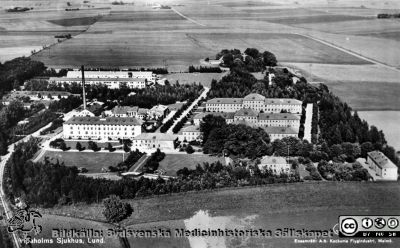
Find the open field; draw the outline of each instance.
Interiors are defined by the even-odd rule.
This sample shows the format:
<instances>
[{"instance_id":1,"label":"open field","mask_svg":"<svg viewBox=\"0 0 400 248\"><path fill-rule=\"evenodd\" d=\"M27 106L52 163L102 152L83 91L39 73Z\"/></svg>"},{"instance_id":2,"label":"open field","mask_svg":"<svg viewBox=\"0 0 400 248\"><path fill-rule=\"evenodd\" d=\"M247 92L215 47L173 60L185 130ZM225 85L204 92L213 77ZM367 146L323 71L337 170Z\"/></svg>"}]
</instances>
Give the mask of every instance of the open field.
<instances>
[{"instance_id":1,"label":"open field","mask_svg":"<svg viewBox=\"0 0 400 248\"><path fill-rule=\"evenodd\" d=\"M365 119L370 125L374 125L378 127L378 129L382 129L385 135L386 140L388 141L389 145L393 146L396 150L400 150L400 130L399 126L400 120L400 111L358 111L360 118Z\"/></svg>"},{"instance_id":2,"label":"open field","mask_svg":"<svg viewBox=\"0 0 400 248\"><path fill-rule=\"evenodd\" d=\"M304 76L309 80L320 80L332 82L344 81L357 82L379 82L400 83L400 71L390 69L375 65L340 65L328 64L306 63L285 63L283 64L297 69L301 71Z\"/></svg>"},{"instance_id":3,"label":"open field","mask_svg":"<svg viewBox=\"0 0 400 248\"><path fill-rule=\"evenodd\" d=\"M105 153L85 152L59 152L47 151L42 158L43 161L47 157L54 162L58 159L60 162L64 162L65 165L68 166L85 167L84 168L88 169L88 173L99 173L103 167L107 168L110 166L115 166L119 163L123 161L122 153L115 153L109 152Z\"/></svg>"},{"instance_id":4,"label":"open field","mask_svg":"<svg viewBox=\"0 0 400 248\"><path fill-rule=\"evenodd\" d=\"M219 80L227 73L175 73L171 74L165 75L165 78L172 84L173 84L177 81L181 84L191 84L195 82L200 83L204 86L209 87L211 86L211 81L214 79L218 81Z\"/></svg>"},{"instance_id":5,"label":"open field","mask_svg":"<svg viewBox=\"0 0 400 248\"><path fill-rule=\"evenodd\" d=\"M162 66L166 63L170 66L180 66L186 70L189 64L198 65L201 58L212 57L223 48L238 48L243 50L248 47L256 47L262 50L267 49L276 54L280 61L314 63L355 64L365 64L370 63L307 38L293 34L231 33L176 33L172 32L160 34L159 32L141 32L129 33L116 31L111 34L88 33L80 35L51 48L50 51L41 52L32 56L35 60L40 60L49 65L56 66L76 66L82 63L88 65L99 66L103 65L127 67L132 66ZM82 46L82 44L91 44L91 46Z\"/></svg>"},{"instance_id":6,"label":"open field","mask_svg":"<svg viewBox=\"0 0 400 248\"><path fill-rule=\"evenodd\" d=\"M225 161L223 157L210 156L205 154L167 154L166 156L160 163L159 169L161 169L165 171L167 176L176 176L176 172L180 169L183 169L185 166L189 169L195 169L197 165L198 164L202 164L201 165L206 162L210 163L214 162L219 161L223 164L225 164Z\"/></svg>"},{"instance_id":7,"label":"open field","mask_svg":"<svg viewBox=\"0 0 400 248\"><path fill-rule=\"evenodd\" d=\"M32 248L37 248L58 247L60 246L68 248L83 247L81 248L93 247L116 248L123 248L122 244L118 238L108 237L104 239L104 243L100 244L89 244L87 238L83 238L81 239L85 244L65 243L66 244L57 243L57 239L52 237L52 230L57 229L66 229L87 230L91 229L96 230L103 230L106 234L106 230L114 227L109 224L92 221L60 216L51 215L45 214L46 210L38 210L44 216L36 220L38 224L43 226L42 233L32 237L38 239L43 238L52 240L53 244L33 244Z\"/></svg>"},{"instance_id":8,"label":"open field","mask_svg":"<svg viewBox=\"0 0 400 248\"><path fill-rule=\"evenodd\" d=\"M332 22L325 22L325 21L310 23L304 23L300 22L297 24L293 22L294 26L310 30L319 31L329 33L343 34L356 35L363 35L371 33L382 32L398 31L399 21L392 19L377 19L355 20L345 20L344 18L343 22L338 23Z\"/></svg>"},{"instance_id":9,"label":"open field","mask_svg":"<svg viewBox=\"0 0 400 248\"><path fill-rule=\"evenodd\" d=\"M400 110L400 100L399 96L400 92L400 87L398 83L374 82L359 82L357 81L353 82L350 81L346 82L336 82L334 83L326 82L326 84L333 93L341 98L345 102L349 104L354 110Z\"/></svg>"},{"instance_id":10,"label":"open field","mask_svg":"<svg viewBox=\"0 0 400 248\"><path fill-rule=\"evenodd\" d=\"M337 223L339 215L364 214L399 214L398 206L400 202L400 183L377 183L339 182L333 183L323 182L321 183L304 183L284 185L271 185L263 187L232 189L204 192L197 192L131 200L130 202L135 211L123 224L139 230L154 228L172 229L177 228L235 228L242 229L255 228L271 229L288 227L293 228L313 230L329 230ZM291 238L281 239L277 238L267 239L261 239L253 238L245 240L218 239L192 240L194 239L173 238L166 241L169 247L195 247L193 242L204 242L212 244L219 244L209 247L236 247L238 240L245 247L310 247L309 244L294 244ZM57 207L49 211L57 213L69 213L73 216L83 216L93 218L103 218L100 213L101 205L93 204L92 205L68 206ZM135 247L163 247L163 239L130 239L131 244ZM336 246L332 244L330 247L352 247L354 246L341 244ZM365 245L361 247L376 247L374 246Z\"/></svg>"}]
</instances>

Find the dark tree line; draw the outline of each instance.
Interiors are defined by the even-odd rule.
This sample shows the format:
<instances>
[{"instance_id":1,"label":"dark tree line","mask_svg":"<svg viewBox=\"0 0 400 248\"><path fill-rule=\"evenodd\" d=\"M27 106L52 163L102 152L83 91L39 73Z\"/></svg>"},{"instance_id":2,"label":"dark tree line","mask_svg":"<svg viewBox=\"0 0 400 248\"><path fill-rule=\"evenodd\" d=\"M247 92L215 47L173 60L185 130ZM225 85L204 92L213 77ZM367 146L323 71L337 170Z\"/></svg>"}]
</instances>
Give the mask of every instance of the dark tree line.
<instances>
[{"instance_id":1,"label":"dark tree line","mask_svg":"<svg viewBox=\"0 0 400 248\"><path fill-rule=\"evenodd\" d=\"M24 81L32 78L36 76L40 76L45 70L46 68L42 62L33 61L29 58L24 57L20 57L9 61L7 61L3 64L0 63L0 91L2 92L11 90L23 84Z\"/></svg>"},{"instance_id":2,"label":"dark tree line","mask_svg":"<svg viewBox=\"0 0 400 248\"><path fill-rule=\"evenodd\" d=\"M11 199L21 197L29 204L46 207L51 207L57 204L68 204L82 202L90 203L99 202L113 194L124 199L132 199L137 197L175 193L197 190L212 189L224 187L236 187L240 186L295 182L299 181L299 177L295 175L274 175L269 171L263 172L259 170L257 166L250 166L253 173L244 165L234 165L224 166L219 162L210 164L206 163L202 166L198 165L195 170L182 169L178 173L178 178L166 181L160 178L153 180L142 178L138 180L129 178L118 180L95 179L79 175L77 167L67 167L58 162L52 163L46 158L44 162L34 163L29 159L38 151L37 141L31 140L24 143L19 144L7 163L5 179L6 195ZM154 155L154 161L161 160L162 152Z\"/></svg>"},{"instance_id":3,"label":"dark tree line","mask_svg":"<svg viewBox=\"0 0 400 248\"><path fill-rule=\"evenodd\" d=\"M255 48L247 48L244 52L245 56L243 56L240 50L236 49L230 50L224 49L216 55L216 59L222 58L223 62L223 66L231 68L236 67L244 69L253 72L264 71L266 66L277 66L277 60L274 54L268 51L261 53Z\"/></svg>"},{"instance_id":4,"label":"dark tree line","mask_svg":"<svg viewBox=\"0 0 400 248\"><path fill-rule=\"evenodd\" d=\"M200 73L220 73L223 71L218 67L203 67L205 66L196 67L192 65L190 65L188 71L189 69L189 73L199 72Z\"/></svg>"}]
</instances>

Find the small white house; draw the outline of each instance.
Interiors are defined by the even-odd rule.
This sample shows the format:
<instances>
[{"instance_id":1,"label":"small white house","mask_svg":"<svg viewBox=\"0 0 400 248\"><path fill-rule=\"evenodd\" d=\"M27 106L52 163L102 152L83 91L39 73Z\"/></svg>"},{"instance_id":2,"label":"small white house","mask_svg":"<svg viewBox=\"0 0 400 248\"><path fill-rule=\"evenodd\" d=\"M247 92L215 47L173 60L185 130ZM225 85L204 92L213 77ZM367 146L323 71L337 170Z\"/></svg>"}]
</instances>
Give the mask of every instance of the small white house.
<instances>
[{"instance_id":1,"label":"small white house","mask_svg":"<svg viewBox=\"0 0 400 248\"><path fill-rule=\"evenodd\" d=\"M286 158L277 156L263 156L261 160L259 165L258 166L260 170L264 170L265 171L270 170L275 174L290 173L290 169L291 167L289 163L287 162Z\"/></svg>"},{"instance_id":2,"label":"small white house","mask_svg":"<svg viewBox=\"0 0 400 248\"><path fill-rule=\"evenodd\" d=\"M179 134L179 140L182 141L186 141L188 142L198 140L200 141L202 138L202 133L199 126L192 125L190 126L184 127Z\"/></svg>"},{"instance_id":3,"label":"small white house","mask_svg":"<svg viewBox=\"0 0 400 248\"><path fill-rule=\"evenodd\" d=\"M376 172L377 176L379 176L384 180L397 181L398 177L398 167L380 151L372 151L367 154L367 164L368 162L370 168L374 170Z\"/></svg>"}]
</instances>

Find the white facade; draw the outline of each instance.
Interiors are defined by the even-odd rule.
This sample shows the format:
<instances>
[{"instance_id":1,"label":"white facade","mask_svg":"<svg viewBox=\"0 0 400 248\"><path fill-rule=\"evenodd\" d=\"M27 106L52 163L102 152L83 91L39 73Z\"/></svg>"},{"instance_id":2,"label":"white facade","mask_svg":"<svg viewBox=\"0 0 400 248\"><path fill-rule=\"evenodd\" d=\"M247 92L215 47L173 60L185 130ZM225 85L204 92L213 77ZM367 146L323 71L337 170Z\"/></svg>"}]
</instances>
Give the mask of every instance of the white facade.
<instances>
[{"instance_id":1,"label":"white facade","mask_svg":"<svg viewBox=\"0 0 400 248\"><path fill-rule=\"evenodd\" d=\"M110 79L121 78L127 79L125 78L138 78L147 79L148 82L152 82L155 83L157 78L156 74L150 71L86 71L84 72L85 78L89 79L94 78L106 78ZM81 71L79 70L75 70L73 71L68 71L66 77L69 78L81 78Z\"/></svg>"},{"instance_id":2,"label":"white facade","mask_svg":"<svg viewBox=\"0 0 400 248\"><path fill-rule=\"evenodd\" d=\"M368 153L367 158L367 162L372 169L376 172L377 176L379 176L384 180L397 181L398 177L398 167L380 151L373 151Z\"/></svg>"},{"instance_id":3,"label":"white facade","mask_svg":"<svg viewBox=\"0 0 400 248\"><path fill-rule=\"evenodd\" d=\"M143 133L133 138L132 142L132 146L131 149L133 150L137 149L141 151L151 150L154 149L158 149L163 150L161 149L173 150L175 149L174 145L174 141L179 137L176 135L167 134L161 133Z\"/></svg>"},{"instance_id":4,"label":"white facade","mask_svg":"<svg viewBox=\"0 0 400 248\"><path fill-rule=\"evenodd\" d=\"M202 133L199 126L192 126L194 125L183 128L182 129L179 134L179 140L182 141L188 141L186 142L194 141L198 140L198 141L202 140Z\"/></svg>"},{"instance_id":5,"label":"white facade","mask_svg":"<svg viewBox=\"0 0 400 248\"><path fill-rule=\"evenodd\" d=\"M294 99L267 98L259 94L252 93L243 98L218 98L210 99L206 104L206 110L212 112L235 112L243 108L249 108L255 111L259 112L261 111L267 113L280 113L284 111L295 114L302 114L302 102L298 100Z\"/></svg>"},{"instance_id":6,"label":"white facade","mask_svg":"<svg viewBox=\"0 0 400 248\"><path fill-rule=\"evenodd\" d=\"M132 89L137 88L141 89L146 87L146 79L140 78L85 78L85 85L95 85L99 86L102 85L106 86L110 89L117 89L123 86L123 85L127 87ZM71 84L75 83L79 85L81 85L82 81L83 80L79 78L59 77L52 77L49 79L49 83L55 84L60 86L64 86L64 84Z\"/></svg>"},{"instance_id":7,"label":"white facade","mask_svg":"<svg viewBox=\"0 0 400 248\"><path fill-rule=\"evenodd\" d=\"M264 156L261 160L259 165L258 166L260 170L264 170L265 171L270 170L275 174L280 174L284 173L289 174L290 172L291 167L289 163L287 163L286 159L283 157L268 156Z\"/></svg>"},{"instance_id":8,"label":"white facade","mask_svg":"<svg viewBox=\"0 0 400 248\"><path fill-rule=\"evenodd\" d=\"M111 117L102 119L98 117L89 116L83 117L73 117L71 118L63 124L63 137L66 139L96 139L109 140L128 139L132 139L137 136L141 134L141 127L142 123L140 120L133 118L115 118Z\"/></svg>"}]
</instances>

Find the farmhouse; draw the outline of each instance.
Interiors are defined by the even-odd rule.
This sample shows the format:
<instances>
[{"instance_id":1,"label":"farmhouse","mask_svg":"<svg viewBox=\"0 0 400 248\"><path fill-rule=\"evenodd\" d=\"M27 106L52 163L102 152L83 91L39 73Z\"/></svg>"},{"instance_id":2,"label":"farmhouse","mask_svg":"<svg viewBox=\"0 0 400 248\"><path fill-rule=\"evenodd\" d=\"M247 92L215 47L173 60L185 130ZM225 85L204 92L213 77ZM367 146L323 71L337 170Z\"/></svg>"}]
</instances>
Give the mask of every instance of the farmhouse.
<instances>
[{"instance_id":1,"label":"farmhouse","mask_svg":"<svg viewBox=\"0 0 400 248\"><path fill-rule=\"evenodd\" d=\"M257 112L278 113L283 112L287 112L297 114L301 114L302 110L302 102L298 100L294 99L265 98L265 97L259 94L252 93L248 95L243 98L216 98L208 100L206 104L206 110L212 112L234 112L238 111L243 108L249 108Z\"/></svg>"},{"instance_id":2,"label":"farmhouse","mask_svg":"<svg viewBox=\"0 0 400 248\"><path fill-rule=\"evenodd\" d=\"M260 170L264 170L265 171L270 170L275 174L289 173L290 171L290 165L284 157L272 156L263 156L258 166Z\"/></svg>"},{"instance_id":3,"label":"farmhouse","mask_svg":"<svg viewBox=\"0 0 400 248\"><path fill-rule=\"evenodd\" d=\"M110 140L127 139L131 139L141 134L142 130L142 121L132 117L122 118L112 117L102 118L91 116L76 116L71 118L63 124L63 134L64 138L79 139L95 139Z\"/></svg>"},{"instance_id":4,"label":"farmhouse","mask_svg":"<svg viewBox=\"0 0 400 248\"><path fill-rule=\"evenodd\" d=\"M370 168L374 170L378 176L379 176L384 180L390 180L397 181L398 177L398 167L380 151L372 151L367 154L367 164L368 162Z\"/></svg>"},{"instance_id":5,"label":"farmhouse","mask_svg":"<svg viewBox=\"0 0 400 248\"><path fill-rule=\"evenodd\" d=\"M178 139L177 135L166 134L162 133L143 133L133 138L132 143L132 149L144 150L153 149L163 149L174 150L175 147L174 142Z\"/></svg>"}]
</instances>

